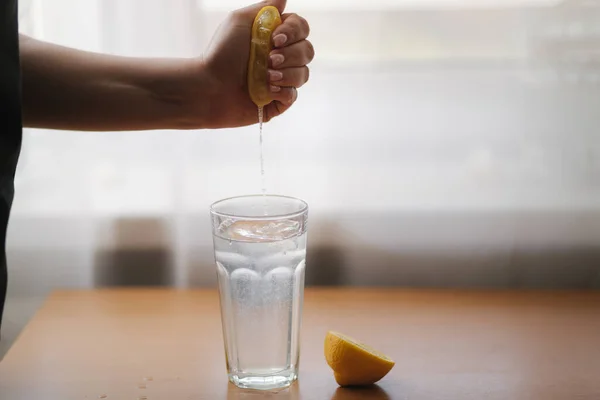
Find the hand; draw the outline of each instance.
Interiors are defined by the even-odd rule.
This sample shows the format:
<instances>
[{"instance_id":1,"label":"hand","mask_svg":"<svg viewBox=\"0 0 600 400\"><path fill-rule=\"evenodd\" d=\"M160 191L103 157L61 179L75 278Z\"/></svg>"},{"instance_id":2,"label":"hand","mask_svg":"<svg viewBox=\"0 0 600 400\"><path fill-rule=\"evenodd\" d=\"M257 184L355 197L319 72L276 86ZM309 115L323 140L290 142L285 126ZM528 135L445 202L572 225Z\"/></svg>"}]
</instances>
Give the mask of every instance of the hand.
<instances>
[{"instance_id":1,"label":"hand","mask_svg":"<svg viewBox=\"0 0 600 400\"><path fill-rule=\"evenodd\" d=\"M247 76L252 26L256 15L263 6L273 5L283 13L286 0L268 0L241 10L233 12L217 32L205 55L201 58L148 58L126 57L87 52L56 45L20 35L20 48L23 100L22 105L24 126L39 128L104 131L163 129L191 129L237 127L256 123L258 119L257 108L251 100L247 88ZM276 100L264 108L266 122L288 109L297 97L297 91L308 79L308 64L314 57L313 46L306 40L310 28L304 19L294 14L282 14L283 23L273 32L274 49L271 55L272 97Z\"/></svg>"},{"instance_id":2,"label":"hand","mask_svg":"<svg viewBox=\"0 0 600 400\"><path fill-rule=\"evenodd\" d=\"M273 33L274 48L271 54L269 75L273 102L264 108L265 122L285 112L297 99L297 90L309 80L309 70L307 66L314 58L314 48L307 39L310 29L306 20L295 14L283 14L287 0L268 0L233 12L217 31L204 57L203 64L205 77L211 84L211 102L209 116L206 126L210 128L236 127L258 123L257 107L250 99L247 87L247 76L252 26L257 13L263 6L270 5L277 7L282 15L282 23Z\"/></svg>"}]
</instances>

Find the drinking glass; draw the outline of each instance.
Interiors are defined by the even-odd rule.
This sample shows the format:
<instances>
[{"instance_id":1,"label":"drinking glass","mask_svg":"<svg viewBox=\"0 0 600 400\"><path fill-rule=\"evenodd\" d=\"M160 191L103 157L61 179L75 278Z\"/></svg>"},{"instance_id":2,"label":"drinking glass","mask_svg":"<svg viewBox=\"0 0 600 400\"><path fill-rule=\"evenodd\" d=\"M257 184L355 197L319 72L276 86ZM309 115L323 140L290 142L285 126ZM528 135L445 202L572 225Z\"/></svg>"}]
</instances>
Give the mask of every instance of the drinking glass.
<instances>
[{"instance_id":1,"label":"drinking glass","mask_svg":"<svg viewBox=\"0 0 600 400\"><path fill-rule=\"evenodd\" d=\"M222 324L227 370L230 381L239 387L266 390L288 386L297 379L300 354L299 345L305 274L308 205L304 201L290 197L274 195L250 195L231 198L216 202L211 207L215 259L217 265Z\"/></svg>"}]
</instances>

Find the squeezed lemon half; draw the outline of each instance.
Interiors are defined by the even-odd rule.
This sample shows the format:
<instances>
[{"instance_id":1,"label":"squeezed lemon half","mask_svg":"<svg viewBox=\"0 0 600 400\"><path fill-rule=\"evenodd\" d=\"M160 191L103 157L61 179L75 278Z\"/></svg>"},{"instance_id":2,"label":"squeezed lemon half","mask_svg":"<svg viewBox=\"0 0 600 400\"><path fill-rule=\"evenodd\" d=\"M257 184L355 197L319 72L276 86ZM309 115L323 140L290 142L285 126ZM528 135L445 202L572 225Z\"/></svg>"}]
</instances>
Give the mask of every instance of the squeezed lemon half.
<instances>
[{"instance_id":1,"label":"squeezed lemon half","mask_svg":"<svg viewBox=\"0 0 600 400\"><path fill-rule=\"evenodd\" d=\"M282 22L280 14L277 8L273 6L266 6L259 11L254 21L252 29L251 48L248 70L248 86L249 94L253 102L260 108L265 106L272 101L270 94L268 78L269 55L272 50L272 35L274 31Z\"/></svg>"}]
</instances>

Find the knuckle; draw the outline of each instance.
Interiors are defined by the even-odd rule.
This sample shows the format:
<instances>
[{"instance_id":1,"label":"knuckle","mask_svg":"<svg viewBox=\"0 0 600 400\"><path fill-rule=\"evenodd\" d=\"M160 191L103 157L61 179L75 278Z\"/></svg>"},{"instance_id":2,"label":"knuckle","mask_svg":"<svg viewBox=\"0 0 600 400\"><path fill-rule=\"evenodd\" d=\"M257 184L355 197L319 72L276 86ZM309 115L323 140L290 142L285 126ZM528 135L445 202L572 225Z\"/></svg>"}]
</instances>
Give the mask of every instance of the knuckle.
<instances>
[{"instance_id":1,"label":"knuckle","mask_svg":"<svg viewBox=\"0 0 600 400\"><path fill-rule=\"evenodd\" d=\"M314 59L315 55L315 51L314 46L311 42L307 40L306 42L306 46L307 56L308 62L310 62Z\"/></svg>"},{"instance_id":2,"label":"knuckle","mask_svg":"<svg viewBox=\"0 0 600 400\"><path fill-rule=\"evenodd\" d=\"M310 31L310 26L308 22L305 18L298 16L299 25L301 29L305 34L307 36L309 35Z\"/></svg>"},{"instance_id":3,"label":"knuckle","mask_svg":"<svg viewBox=\"0 0 600 400\"><path fill-rule=\"evenodd\" d=\"M289 33L291 37L295 40L300 34L299 29L300 31L300 28L297 14L292 14L289 18Z\"/></svg>"},{"instance_id":4,"label":"knuckle","mask_svg":"<svg viewBox=\"0 0 600 400\"><path fill-rule=\"evenodd\" d=\"M294 87L299 88L303 86L308 80L309 76L309 72L307 67L301 67L303 68L299 68L295 78Z\"/></svg>"},{"instance_id":5,"label":"knuckle","mask_svg":"<svg viewBox=\"0 0 600 400\"><path fill-rule=\"evenodd\" d=\"M282 98L283 102L288 103L288 104L292 102L294 97L293 89L289 89L288 91L287 89L284 97L283 100Z\"/></svg>"},{"instance_id":6,"label":"knuckle","mask_svg":"<svg viewBox=\"0 0 600 400\"><path fill-rule=\"evenodd\" d=\"M302 70L302 76L299 83L297 87L301 87L309 80L310 76L310 71L308 67L304 67Z\"/></svg>"}]
</instances>

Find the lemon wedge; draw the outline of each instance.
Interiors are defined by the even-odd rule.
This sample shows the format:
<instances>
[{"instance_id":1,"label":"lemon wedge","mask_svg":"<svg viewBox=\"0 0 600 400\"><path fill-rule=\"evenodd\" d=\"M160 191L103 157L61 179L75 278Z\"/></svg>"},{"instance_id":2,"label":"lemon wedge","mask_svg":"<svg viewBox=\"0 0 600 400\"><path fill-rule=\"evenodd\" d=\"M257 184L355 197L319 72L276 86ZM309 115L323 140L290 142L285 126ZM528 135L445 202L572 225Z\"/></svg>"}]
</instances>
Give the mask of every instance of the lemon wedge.
<instances>
[{"instance_id":1,"label":"lemon wedge","mask_svg":"<svg viewBox=\"0 0 600 400\"><path fill-rule=\"evenodd\" d=\"M388 374L395 364L393 360L365 344L337 332L329 331L325 337L324 350L325 359L334 372L334 377L337 383L341 386L361 386L374 384Z\"/></svg>"}]
</instances>

